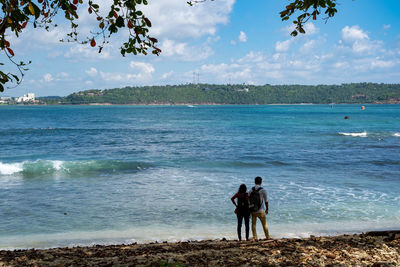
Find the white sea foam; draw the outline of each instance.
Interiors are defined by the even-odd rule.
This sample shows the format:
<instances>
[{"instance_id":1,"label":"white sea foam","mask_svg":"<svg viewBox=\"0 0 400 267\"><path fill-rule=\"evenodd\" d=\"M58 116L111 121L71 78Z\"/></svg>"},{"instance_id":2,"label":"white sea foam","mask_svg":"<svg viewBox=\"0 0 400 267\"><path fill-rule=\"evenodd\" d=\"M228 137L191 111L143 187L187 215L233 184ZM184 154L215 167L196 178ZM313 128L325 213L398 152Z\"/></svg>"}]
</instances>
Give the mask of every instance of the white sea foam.
<instances>
[{"instance_id":1,"label":"white sea foam","mask_svg":"<svg viewBox=\"0 0 400 267\"><path fill-rule=\"evenodd\" d=\"M28 169L29 169L30 166L35 165L41 164L42 165L46 165L46 169L47 168L53 169L57 171L62 169L63 161L51 160L39 160L35 161L28 161L12 163L4 163L0 162L0 175L11 175L20 173Z\"/></svg>"},{"instance_id":2,"label":"white sea foam","mask_svg":"<svg viewBox=\"0 0 400 267\"><path fill-rule=\"evenodd\" d=\"M59 161L55 160L56 161L50 161L53 163L53 167L57 170L61 170L64 163L63 161Z\"/></svg>"},{"instance_id":3,"label":"white sea foam","mask_svg":"<svg viewBox=\"0 0 400 267\"><path fill-rule=\"evenodd\" d=\"M11 175L23 171L23 163L4 163L0 162L0 175Z\"/></svg>"},{"instance_id":4,"label":"white sea foam","mask_svg":"<svg viewBox=\"0 0 400 267\"><path fill-rule=\"evenodd\" d=\"M225 238L229 240L237 239L236 226L234 222L230 224L214 226L210 225L194 226L189 229L176 228L171 226L151 225L132 228L123 230L84 231L78 231L49 234L39 234L8 236L3 236L0 240L0 249L12 250L14 249L68 247L78 246L105 245L137 243L162 242L164 241L173 242L195 240L213 240ZM312 235L319 236L330 236L342 234L359 233L368 231L397 229L400 226L398 220L380 221L349 221L318 223L297 223L271 224L270 227L271 238L306 238ZM260 237L264 237L261 229L258 229Z\"/></svg>"},{"instance_id":5,"label":"white sea foam","mask_svg":"<svg viewBox=\"0 0 400 267\"><path fill-rule=\"evenodd\" d=\"M347 136L358 137L367 137L367 132L365 131L363 132L357 132L351 133L343 132L339 132L339 135Z\"/></svg>"},{"instance_id":6,"label":"white sea foam","mask_svg":"<svg viewBox=\"0 0 400 267\"><path fill-rule=\"evenodd\" d=\"M78 231L61 233L47 234L35 234L20 236L14 236L2 237L0 240L0 249L48 248L70 246L68 247L79 246L87 246L99 244L103 245L124 244L137 242L138 243L163 242L164 241L173 242L195 240L222 239L220 238L233 239L237 238L235 227L217 226L202 226L191 229L175 229L169 226L150 225L123 230L88 231L86 232Z\"/></svg>"},{"instance_id":7,"label":"white sea foam","mask_svg":"<svg viewBox=\"0 0 400 267\"><path fill-rule=\"evenodd\" d=\"M400 132L397 132L392 135L395 137L400 137Z\"/></svg>"}]
</instances>

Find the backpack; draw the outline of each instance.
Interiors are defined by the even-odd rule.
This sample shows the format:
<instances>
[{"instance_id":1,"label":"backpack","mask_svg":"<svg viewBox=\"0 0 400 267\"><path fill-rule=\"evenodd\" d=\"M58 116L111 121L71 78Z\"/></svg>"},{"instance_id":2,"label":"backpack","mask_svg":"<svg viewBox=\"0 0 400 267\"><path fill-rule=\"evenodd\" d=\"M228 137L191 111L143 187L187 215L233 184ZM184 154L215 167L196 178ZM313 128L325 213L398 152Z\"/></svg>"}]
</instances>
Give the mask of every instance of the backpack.
<instances>
[{"instance_id":1,"label":"backpack","mask_svg":"<svg viewBox=\"0 0 400 267\"><path fill-rule=\"evenodd\" d=\"M249 205L248 201L246 197L247 194L245 193L241 194L240 194L238 198L238 202L237 206L238 210L243 211L248 211L249 209Z\"/></svg>"},{"instance_id":2,"label":"backpack","mask_svg":"<svg viewBox=\"0 0 400 267\"><path fill-rule=\"evenodd\" d=\"M260 195L259 191L264 188L261 187L256 190L255 190L254 186L249 196L249 207L251 212L256 212L260 209L262 204Z\"/></svg>"}]
</instances>

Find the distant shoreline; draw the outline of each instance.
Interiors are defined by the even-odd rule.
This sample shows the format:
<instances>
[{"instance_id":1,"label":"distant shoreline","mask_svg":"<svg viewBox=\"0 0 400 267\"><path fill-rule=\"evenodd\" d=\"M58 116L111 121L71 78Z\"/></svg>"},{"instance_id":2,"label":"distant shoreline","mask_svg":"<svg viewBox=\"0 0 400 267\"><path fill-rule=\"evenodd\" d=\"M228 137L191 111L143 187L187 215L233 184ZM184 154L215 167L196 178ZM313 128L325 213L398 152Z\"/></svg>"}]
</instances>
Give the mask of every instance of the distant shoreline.
<instances>
[{"instance_id":1,"label":"distant shoreline","mask_svg":"<svg viewBox=\"0 0 400 267\"><path fill-rule=\"evenodd\" d=\"M400 84L368 83L352 83L336 85L272 85L268 84L262 85L230 84L192 84L170 85L126 86L122 88L104 89L91 89L75 92L65 96L44 96L34 98L31 103L42 104L72 104L105 105L121 104L126 105L234 105L247 104L251 105L264 104L275 104L280 105L291 104L319 104L342 103L355 104L359 103L382 104L400 104ZM0 102L14 104L21 102L18 98L0 97ZM27 99L24 103L29 103Z\"/></svg>"},{"instance_id":2,"label":"distant shoreline","mask_svg":"<svg viewBox=\"0 0 400 267\"><path fill-rule=\"evenodd\" d=\"M260 104L254 103L256 104L243 104L221 103L127 103L123 104L105 103L91 103L73 104L67 103L69 104L60 103L50 104L44 103L46 104L0 104L0 106L276 106L280 105L295 106L321 105L327 105L331 106L340 105L399 105L400 102L393 103L391 102L384 103L380 102L374 103L336 103L332 104L322 103L280 103Z\"/></svg>"}]
</instances>

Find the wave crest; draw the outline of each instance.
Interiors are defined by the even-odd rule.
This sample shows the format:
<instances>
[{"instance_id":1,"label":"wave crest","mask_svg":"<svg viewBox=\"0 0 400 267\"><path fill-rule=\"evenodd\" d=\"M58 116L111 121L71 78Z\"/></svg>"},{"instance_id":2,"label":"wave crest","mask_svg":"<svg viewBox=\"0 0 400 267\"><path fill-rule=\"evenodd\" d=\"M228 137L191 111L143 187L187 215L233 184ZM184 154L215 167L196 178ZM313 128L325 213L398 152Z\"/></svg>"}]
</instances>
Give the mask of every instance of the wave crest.
<instances>
[{"instance_id":1,"label":"wave crest","mask_svg":"<svg viewBox=\"0 0 400 267\"><path fill-rule=\"evenodd\" d=\"M34 177L48 175L73 176L91 175L110 172L133 172L152 167L152 165L148 163L107 160L74 161L43 160L38 160L36 161L29 161L13 163L4 163L0 162L0 176L17 175L21 175L25 177Z\"/></svg>"},{"instance_id":2,"label":"wave crest","mask_svg":"<svg viewBox=\"0 0 400 267\"><path fill-rule=\"evenodd\" d=\"M352 133L342 132L337 133L340 135L346 136L359 137L367 137L367 132L365 131L363 132L356 132Z\"/></svg>"},{"instance_id":3,"label":"wave crest","mask_svg":"<svg viewBox=\"0 0 400 267\"><path fill-rule=\"evenodd\" d=\"M0 175L9 175L20 172L23 170L23 163L4 163L0 162Z\"/></svg>"}]
</instances>

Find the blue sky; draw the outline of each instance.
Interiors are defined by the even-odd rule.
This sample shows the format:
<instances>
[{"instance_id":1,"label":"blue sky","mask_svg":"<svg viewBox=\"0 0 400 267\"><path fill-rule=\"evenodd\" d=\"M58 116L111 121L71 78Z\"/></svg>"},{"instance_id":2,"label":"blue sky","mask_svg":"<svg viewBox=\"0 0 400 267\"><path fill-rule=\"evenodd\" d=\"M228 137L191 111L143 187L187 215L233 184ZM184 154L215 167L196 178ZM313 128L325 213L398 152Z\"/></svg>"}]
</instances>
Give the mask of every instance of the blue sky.
<instances>
[{"instance_id":1,"label":"blue sky","mask_svg":"<svg viewBox=\"0 0 400 267\"><path fill-rule=\"evenodd\" d=\"M68 25L64 23L49 32L30 28L19 38L12 38L12 47L16 55L16 60L33 60L20 87L6 90L2 95L18 96L28 92L33 92L38 96L58 95L64 96L74 92L89 89L105 89L129 86L177 84L193 83L193 72L200 82L222 84L230 83L263 84L336 84L356 82L400 83L400 18L397 13L400 7L400 0L338 0L338 13L326 23L320 19L306 24L307 34L295 37L290 37L292 22L281 22L279 15L289 1L282 0L216 0L190 7L186 4L186 0L149 0L149 6L142 9L153 22L152 35L158 38L163 51L161 56L121 56L118 48L124 40L122 34L113 39L100 55L88 45L58 43L68 30ZM79 9L81 30L85 34L95 22L95 18L88 15L85 7ZM97 0L101 7L108 4L110 0Z\"/></svg>"}]
</instances>

